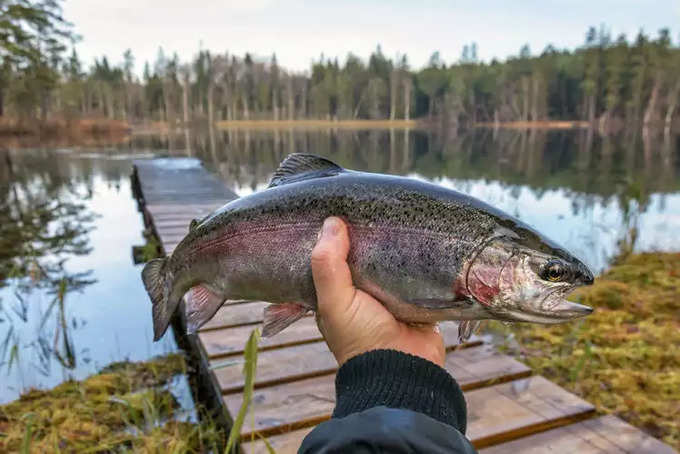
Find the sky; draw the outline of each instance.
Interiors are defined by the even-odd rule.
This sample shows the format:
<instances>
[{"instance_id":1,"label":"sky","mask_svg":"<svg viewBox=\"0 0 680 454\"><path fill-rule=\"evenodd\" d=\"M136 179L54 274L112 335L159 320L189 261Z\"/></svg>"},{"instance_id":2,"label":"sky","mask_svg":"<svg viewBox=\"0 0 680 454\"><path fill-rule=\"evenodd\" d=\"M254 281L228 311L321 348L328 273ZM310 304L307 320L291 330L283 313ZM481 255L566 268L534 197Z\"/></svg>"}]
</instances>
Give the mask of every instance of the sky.
<instances>
[{"instance_id":1,"label":"sky","mask_svg":"<svg viewBox=\"0 0 680 454\"><path fill-rule=\"evenodd\" d=\"M76 47L82 59L89 64L98 56L107 55L111 63L120 63L125 49L132 49L136 62L136 72L141 72L145 61L154 62L161 46L167 55L176 52L182 61L189 59L201 49L240 55L250 52L261 58L268 58L275 52L280 65L298 71L308 70L311 62L322 55L343 61L349 51L366 59L379 43L388 57L406 54L412 67L418 68L425 65L433 51L439 51L444 62L451 63L459 59L464 44L477 42L479 59L487 61L516 54L524 44L529 44L532 53L540 53L548 44L571 49L583 44L588 27L604 25L615 38L622 32L633 38L641 28L654 35L663 27L670 28L674 43L678 44L680 29L680 0L479 0L475 1L433 0L404 1L400 0L312 0L249 0L245 1L223 0L65 0L64 16L75 25L75 31L83 37Z\"/></svg>"}]
</instances>

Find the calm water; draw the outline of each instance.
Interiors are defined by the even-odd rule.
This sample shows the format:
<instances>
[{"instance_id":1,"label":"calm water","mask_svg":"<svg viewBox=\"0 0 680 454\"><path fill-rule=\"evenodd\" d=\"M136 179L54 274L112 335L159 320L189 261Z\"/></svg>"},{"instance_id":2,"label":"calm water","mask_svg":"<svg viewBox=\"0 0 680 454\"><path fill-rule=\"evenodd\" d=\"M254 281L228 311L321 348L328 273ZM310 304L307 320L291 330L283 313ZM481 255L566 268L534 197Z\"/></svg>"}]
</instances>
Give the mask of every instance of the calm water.
<instances>
[{"instance_id":1,"label":"calm water","mask_svg":"<svg viewBox=\"0 0 680 454\"><path fill-rule=\"evenodd\" d=\"M25 279L6 279L4 288L0 289L0 403L16 398L21 391L31 387L49 388L68 378L82 379L110 362L124 360L141 360L178 349L172 335L166 335L159 343L154 343L148 299L139 277L141 268L132 264L131 245L143 243L143 223L132 197L129 178L132 160L101 152L95 155L61 150L42 151L20 150L0 154L0 201L4 210L21 211L24 219L46 202L48 211L59 210L60 215L30 239L32 251L41 251L44 238L58 238L46 254L36 254L28 261L32 276ZM65 276L67 290L62 301L54 293ZM0 253L5 263L14 258ZM67 234L74 229L80 230L73 235Z\"/></svg>"},{"instance_id":2,"label":"calm water","mask_svg":"<svg viewBox=\"0 0 680 454\"><path fill-rule=\"evenodd\" d=\"M12 278L14 270L1 264L11 262L14 240L0 243L11 252L0 256L0 278L6 283L0 294L0 402L11 400L27 387L50 387L69 377L82 378L110 362L126 359L138 360L177 349L171 334L153 344L149 304L139 277L140 267L132 263L131 246L143 243L143 224L131 194L129 178L132 159L166 155L197 156L241 196L264 188L278 163L290 152L308 152L326 156L349 168L404 175L424 179L467 193L518 216L568 248L598 271L622 250L680 250L680 163L679 138L630 136L607 139L583 131L529 132L480 130L464 135L445 135L419 131L204 131L168 138L147 136L104 148L70 148L0 152L0 208L7 213L47 210L55 213L43 231L33 233L30 260L23 259L28 278ZM67 291L63 300L57 297L60 282L66 282Z\"/></svg>"},{"instance_id":3,"label":"calm water","mask_svg":"<svg viewBox=\"0 0 680 454\"><path fill-rule=\"evenodd\" d=\"M520 218L571 250L594 269L600 272L621 249L631 247L635 250L674 250L680 248L680 242L674 233L680 231L680 142L677 137L633 137L602 138L584 131L532 131L528 132L481 130L468 134L447 137L422 131L319 131L307 132L277 131L215 131L189 138L190 148L183 151L201 157L207 166L220 174L237 193L243 195L265 188L272 171L289 152L308 152L326 156L348 168L403 175L427 180L475 196ZM176 147L185 147L181 141Z\"/></svg>"}]
</instances>

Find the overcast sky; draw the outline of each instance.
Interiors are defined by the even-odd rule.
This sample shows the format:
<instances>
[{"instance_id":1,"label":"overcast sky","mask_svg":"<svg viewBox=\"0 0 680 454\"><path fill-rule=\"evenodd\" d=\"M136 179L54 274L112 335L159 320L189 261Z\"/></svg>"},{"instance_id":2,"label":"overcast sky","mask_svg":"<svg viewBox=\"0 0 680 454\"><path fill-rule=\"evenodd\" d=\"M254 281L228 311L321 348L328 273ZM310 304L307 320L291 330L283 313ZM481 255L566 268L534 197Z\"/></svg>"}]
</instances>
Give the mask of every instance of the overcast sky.
<instances>
[{"instance_id":1,"label":"overcast sky","mask_svg":"<svg viewBox=\"0 0 680 454\"><path fill-rule=\"evenodd\" d=\"M261 58L276 53L280 65L297 70L308 69L311 61L322 55L343 59L349 51L366 58L379 43L387 56L406 53L413 68L424 65L433 51L439 50L444 61L450 63L458 59L464 44L476 41L480 59L503 58L517 53L523 44L528 43L533 53L539 53L549 42L559 48L573 48L582 44L588 26L605 24L614 37L623 32L632 37L641 28L654 35L662 27L671 27L673 42L677 43L680 30L680 0L478 0L474 1L322 0L250 0L244 1L222 0L65 0L64 14L83 38L77 47L82 59L89 64L95 56L107 55L112 63L119 63L126 48L131 48L136 59L136 69L139 74L145 61L154 62L160 45L168 55L177 52L183 61L195 54L199 48L242 55L248 50Z\"/></svg>"}]
</instances>

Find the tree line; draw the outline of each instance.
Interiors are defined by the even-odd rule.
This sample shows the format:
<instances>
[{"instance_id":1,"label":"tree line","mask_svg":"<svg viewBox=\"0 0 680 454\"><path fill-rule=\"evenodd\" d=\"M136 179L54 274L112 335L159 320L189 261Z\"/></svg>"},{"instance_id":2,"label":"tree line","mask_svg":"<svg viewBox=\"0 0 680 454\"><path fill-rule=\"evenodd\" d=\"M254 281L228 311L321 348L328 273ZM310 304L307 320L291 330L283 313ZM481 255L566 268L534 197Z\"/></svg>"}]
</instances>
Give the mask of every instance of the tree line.
<instances>
[{"instance_id":1,"label":"tree line","mask_svg":"<svg viewBox=\"0 0 680 454\"><path fill-rule=\"evenodd\" d=\"M72 45L77 39L70 24L61 17L59 1L6 0L0 3L0 56L0 116L44 120L52 116L71 117L96 116L133 122L164 121L173 126L197 121L327 119L402 119L425 118L452 126L490 122L564 120L582 120L607 130L629 124L655 125L669 130L676 116L680 97L680 43L673 43L668 29L661 29L654 38L641 31L632 41L623 34L614 39L604 27L588 29L584 44L575 50L561 50L549 45L539 54L533 54L527 45L507 60L479 61L475 42L465 46L457 62L446 64L435 51L424 68L413 69L405 55L389 59L378 46L366 61L350 53L341 63L338 59L319 57L306 72L289 71L280 65L275 55L267 59L201 50L191 61L184 62L160 49L155 63L144 63L142 76L138 78L132 50L126 51L120 64L111 64L107 57L99 58L86 70Z\"/></svg>"}]
</instances>

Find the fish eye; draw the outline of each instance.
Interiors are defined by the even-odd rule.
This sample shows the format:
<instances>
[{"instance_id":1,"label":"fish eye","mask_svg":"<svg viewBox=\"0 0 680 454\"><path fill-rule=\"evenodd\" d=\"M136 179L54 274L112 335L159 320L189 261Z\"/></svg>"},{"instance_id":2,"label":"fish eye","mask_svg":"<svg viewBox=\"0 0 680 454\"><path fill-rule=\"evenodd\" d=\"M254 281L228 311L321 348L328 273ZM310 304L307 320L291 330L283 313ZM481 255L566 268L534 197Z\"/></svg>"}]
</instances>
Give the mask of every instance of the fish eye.
<instances>
[{"instance_id":1,"label":"fish eye","mask_svg":"<svg viewBox=\"0 0 680 454\"><path fill-rule=\"evenodd\" d=\"M554 260L547 263L544 268L543 278L549 281L553 282L557 282L563 279L566 273L565 267L561 263Z\"/></svg>"}]
</instances>

